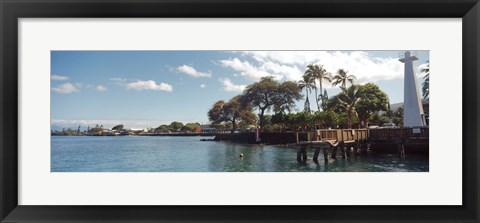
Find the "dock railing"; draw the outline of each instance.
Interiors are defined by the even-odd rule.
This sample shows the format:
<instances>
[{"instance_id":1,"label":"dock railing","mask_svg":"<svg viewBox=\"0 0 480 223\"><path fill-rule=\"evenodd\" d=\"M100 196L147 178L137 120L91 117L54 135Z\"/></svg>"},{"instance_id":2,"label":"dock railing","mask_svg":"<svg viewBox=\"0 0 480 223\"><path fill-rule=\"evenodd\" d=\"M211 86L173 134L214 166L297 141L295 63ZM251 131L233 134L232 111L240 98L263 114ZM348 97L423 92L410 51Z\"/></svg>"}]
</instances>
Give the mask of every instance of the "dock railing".
<instances>
[{"instance_id":1,"label":"dock railing","mask_svg":"<svg viewBox=\"0 0 480 223\"><path fill-rule=\"evenodd\" d=\"M322 129L320 130L309 131L301 132L296 132L297 143L304 142L325 141L347 142L362 141L367 139L368 135L368 129ZM306 137L302 137L300 136L306 133Z\"/></svg>"},{"instance_id":2,"label":"dock railing","mask_svg":"<svg viewBox=\"0 0 480 223\"><path fill-rule=\"evenodd\" d=\"M325 129L309 131L300 132L296 132L297 142L327 141L350 142L367 140L382 140L405 139L415 138L416 139L423 139L429 137L429 127L409 127L407 128L393 128L363 129Z\"/></svg>"},{"instance_id":3,"label":"dock railing","mask_svg":"<svg viewBox=\"0 0 480 223\"><path fill-rule=\"evenodd\" d=\"M395 128L383 129L385 128L379 129L369 129L368 132L368 138L371 140L383 140L398 139L419 138L428 138L429 136L429 128L427 127L409 127L405 128Z\"/></svg>"}]
</instances>

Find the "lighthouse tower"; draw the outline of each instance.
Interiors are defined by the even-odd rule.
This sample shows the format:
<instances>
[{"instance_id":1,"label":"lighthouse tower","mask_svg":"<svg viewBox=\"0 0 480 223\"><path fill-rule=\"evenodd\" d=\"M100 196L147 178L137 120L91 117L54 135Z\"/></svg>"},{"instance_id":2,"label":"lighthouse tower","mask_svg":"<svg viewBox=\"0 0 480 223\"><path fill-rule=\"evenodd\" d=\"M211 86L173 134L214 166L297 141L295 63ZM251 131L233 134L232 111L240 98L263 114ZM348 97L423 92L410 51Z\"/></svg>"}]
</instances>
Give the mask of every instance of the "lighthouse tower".
<instances>
[{"instance_id":1,"label":"lighthouse tower","mask_svg":"<svg viewBox=\"0 0 480 223\"><path fill-rule=\"evenodd\" d=\"M412 62L419 59L409 51L405 51L399 61L404 62L404 117L403 124L405 127L422 126L426 125L424 113L420 96L419 89L415 72Z\"/></svg>"}]
</instances>

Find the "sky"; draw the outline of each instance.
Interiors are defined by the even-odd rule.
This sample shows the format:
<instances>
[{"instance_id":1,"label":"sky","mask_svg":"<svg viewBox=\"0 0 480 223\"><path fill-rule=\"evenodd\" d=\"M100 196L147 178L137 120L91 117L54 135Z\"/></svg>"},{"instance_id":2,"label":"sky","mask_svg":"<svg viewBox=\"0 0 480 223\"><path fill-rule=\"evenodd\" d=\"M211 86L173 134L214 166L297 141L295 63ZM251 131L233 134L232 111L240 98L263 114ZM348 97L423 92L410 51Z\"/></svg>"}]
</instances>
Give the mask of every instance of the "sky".
<instances>
[{"instance_id":1,"label":"sky","mask_svg":"<svg viewBox=\"0 0 480 223\"><path fill-rule=\"evenodd\" d=\"M403 51L51 51L51 125L57 127L92 126L100 124L110 128L117 124L124 124L126 128L138 128L157 127L162 124L168 124L173 121L190 122L198 122L202 124L208 124L207 112L216 101L229 99L241 93L244 88L265 76L274 76L279 82L288 80L299 81L306 69L306 65L311 63L324 65L327 71L334 75L339 68L343 69L356 76L355 84L375 83L389 96L391 104L403 102L403 64L397 60ZM414 51L419 59L413 64L417 69L418 84L421 89L422 75L419 70L429 59L429 51ZM340 92L339 88L325 83L328 95L332 96ZM304 99L297 103L297 110L303 110ZM316 110L316 103L311 103L312 110ZM311 102L315 95L309 94Z\"/></svg>"}]
</instances>

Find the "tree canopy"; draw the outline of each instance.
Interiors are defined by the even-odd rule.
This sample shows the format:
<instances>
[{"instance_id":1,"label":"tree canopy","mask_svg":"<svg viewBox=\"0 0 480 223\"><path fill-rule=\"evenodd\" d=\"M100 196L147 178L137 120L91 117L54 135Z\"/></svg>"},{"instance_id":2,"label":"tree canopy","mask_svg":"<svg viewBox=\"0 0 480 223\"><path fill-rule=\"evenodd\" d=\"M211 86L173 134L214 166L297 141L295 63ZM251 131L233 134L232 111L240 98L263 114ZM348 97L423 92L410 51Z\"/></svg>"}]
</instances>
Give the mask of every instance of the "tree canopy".
<instances>
[{"instance_id":1,"label":"tree canopy","mask_svg":"<svg viewBox=\"0 0 480 223\"><path fill-rule=\"evenodd\" d=\"M295 105L295 101L302 98L299 87L298 87L297 83L290 81L283 82L282 84L278 83L273 77L269 76L270 77L264 77L258 82L256 82L246 87L242 100L243 103L249 104L253 107L259 111L259 122L260 128L263 128L264 122L264 118L265 112L273 109L278 112L285 111L283 110L291 111Z\"/></svg>"},{"instance_id":2,"label":"tree canopy","mask_svg":"<svg viewBox=\"0 0 480 223\"><path fill-rule=\"evenodd\" d=\"M210 121L211 121L215 124L226 123L231 123L232 127L231 132L233 133L236 128L238 123L241 122L250 124L255 121L255 115L253 114L251 105L243 102L243 95L239 95L226 102L222 100L216 102L208 112L208 116Z\"/></svg>"},{"instance_id":3,"label":"tree canopy","mask_svg":"<svg viewBox=\"0 0 480 223\"><path fill-rule=\"evenodd\" d=\"M182 122L174 121L170 123L169 127L174 130L176 130L181 129L184 125Z\"/></svg>"},{"instance_id":4,"label":"tree canopy","mask_svg":"<svg viewBox=\"0 0 480 223\"><path fill-rule=\"evenodd\" d=\"M362 122L365 127L367 127L370 118L375 112L382 111L388 111L387 107L389 106L389 100L387 94L380 89L377 85L371 83L367 83L367 84L359 86L360 90L360 94L361 100L357 103L356 108L358 115L359 120Z\"/></svg>"},{"instance_id":5,"label":"tree canopy","mask_svg":"<svg viewBox=\"0 0 480 223\"><path fill-rule=\"evenodd\" d=\"M122 124L120 124L115 126L111 129L113 130L122 131L124 129L124 125Z\"/></svg>"},{"instance_id":6,"label":"tree canopy","mask_svg":"<svg viewBox=\"0 0 480 223\"><path fill-rule=\"evenodd\" d=\"M341 114L346 114L346 120L350 127L356 118L366 127L371 119L373 114L375 114L381 111L388 111L389 100L387 94L381 90L378 86L372 83L368 83L363 85L353 85L348 88L341 87L342 92L327 100L325 104L325 110L332 111ZM343 121L341 116L340 116L339 122Z\"/></svg>"},{"instance_id":7,"label":"tree canopy","mask_svg":"<svg viewBox=\"0 0 480 223\"><path fill-rule=\"evenodd\" d=\"M319 101L322 100L322 105L324 101L323 92L323 81L327 81L330 82L332 81L332 77L330 73L326 71L326 70L323 65L313 64L309 64L308 66L307 64L307 69L304 74L305 77L306 75L307 80L312 80L315 87L314 87L316 99L317 106L318 110L320 110L320 106ZM320 95L318 95L317 91L317 87L316 81L318 80L319 85Z\"/></svg>"},{"instance_id":8,"label":"tree canopy","mask_svg":"<svg viewBox=\"0 0 480 223\"><path fill-rule=\"evenodd\" d=\"M336 86L339 85L345 88L346 88L347 81L348 83L349 81L351 85L353 85L353 81L357 78L353 75L349 75L347 71L343 69L339 69L337 72L337 73L332 79L332 85Z\"/></svg>"},{"instance_id":9,"label":"tree canopy","mask_svg":"<svg viewBox=\"0 0 480 223\"><path fill-rule=\"evenodd\" d=\"M424 75L424 82L422 83L422 87L423 99L429 99L429 73L430 75L429 68L429 63L427 63L426 66L421 69L421 71Z\"/></svg>"}]
</instances>

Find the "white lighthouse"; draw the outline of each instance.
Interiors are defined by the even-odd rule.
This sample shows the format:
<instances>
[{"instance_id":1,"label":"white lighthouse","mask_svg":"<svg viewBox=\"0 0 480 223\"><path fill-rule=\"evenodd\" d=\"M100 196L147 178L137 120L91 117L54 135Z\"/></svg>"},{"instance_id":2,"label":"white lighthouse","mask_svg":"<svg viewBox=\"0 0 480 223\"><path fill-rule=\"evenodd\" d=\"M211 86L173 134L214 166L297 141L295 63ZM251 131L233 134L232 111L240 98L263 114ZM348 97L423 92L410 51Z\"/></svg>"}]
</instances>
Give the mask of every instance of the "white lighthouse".
<instances>
[{"instance_id":1,"label":"white lighthouse","mask_svg":"<svg viewBox=\"0 0 480 223\"><path fill-rule=\"evenodd\" d=\"M415 72L412 62L419 59L409 51L405 51L399 61L404 62L404 113L403 124L405 127L424 126L426 125L424 113L420 96L419 89Z\"/></svg>"}]
</instances>

